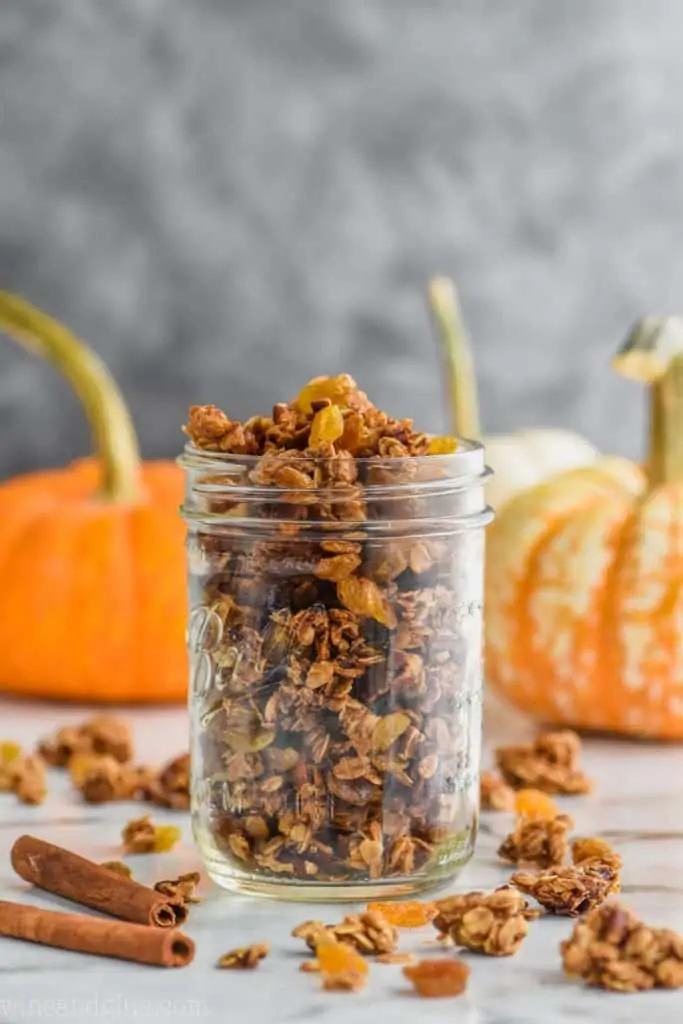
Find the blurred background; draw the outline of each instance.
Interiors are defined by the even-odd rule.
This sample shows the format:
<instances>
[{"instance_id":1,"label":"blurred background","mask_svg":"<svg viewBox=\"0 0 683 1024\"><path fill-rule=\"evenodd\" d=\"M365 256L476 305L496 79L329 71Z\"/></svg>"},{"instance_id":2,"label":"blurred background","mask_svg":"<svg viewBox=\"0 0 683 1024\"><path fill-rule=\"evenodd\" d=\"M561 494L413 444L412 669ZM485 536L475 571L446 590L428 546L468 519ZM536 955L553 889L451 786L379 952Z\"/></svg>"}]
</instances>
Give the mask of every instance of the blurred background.
<instances>
[{"instance_id":1,"label":"blurred background","mask_svg":"<svg viewBox=\"0 0 683 1024\"><path fill-rule=\"evenodd\" d=\"M490 431L530 424L558 424L580 429L604 447L630 455L639 453L644 401L638 388L613 376L608 360L632 320L643 312L683 312L683 134L681 128L683 6L674 0L430 0L342 0L0 0L0 286L23 294L80 332L108 362L130 402L146 456L172 455L182 446L180 428L188 402L216 402L238 417L267 410L315 374L348 370L384 407L438 430L446 424L438 357L424 308L425 281L436 271L456 276L475 346L485 424ZM2 338L0 342L0 474L60 463L89 449L81 412L61 381Z\"/></svg>"}]
</instances>

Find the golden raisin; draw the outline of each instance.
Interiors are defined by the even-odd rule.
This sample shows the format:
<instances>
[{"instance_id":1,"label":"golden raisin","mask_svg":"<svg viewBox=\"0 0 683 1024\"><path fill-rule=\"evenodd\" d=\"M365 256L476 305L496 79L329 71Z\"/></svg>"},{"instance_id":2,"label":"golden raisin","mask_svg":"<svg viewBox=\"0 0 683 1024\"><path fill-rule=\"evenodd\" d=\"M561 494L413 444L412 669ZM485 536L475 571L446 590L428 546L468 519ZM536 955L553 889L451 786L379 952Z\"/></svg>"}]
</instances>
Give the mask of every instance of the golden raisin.
<instances>
[{"instance_id":1,"label":"golden raisin","mask_svg":"<svg viewBox=\"0 0 683 1024\"><path fill-rule=\"evenodd\" d=\"M334 941L320 941L316 947L316 956L322 978L323 988L333 990L349 990L354 991L364 987L369 969L366 960L349 945Z\"/></svg>"},{"instance_id":2,"label":"golden raisin","mask_svg":"<svg viewBox=\"0 0 683 1024\"><path fill-rule=\"evenodd\" d=\"M9 741L0 741L0 765L6 765L17 758L21 753L21 746L15 742Z\"/></svg>"},{"instance_id":3,"label":"golden raisin","mask_svg":"<svg viewBox=\"0 0 683 1024\"><path fill-rule=\"evenodd\" d=\"M341 437L344 431L344 422L342 413L339 407L335 405L329 405L316 413L313 419L310 432L310 445L315 446L326 442L333 443Z\"/></svg>"},{"instance_id":4,"label":"golden raisin","mask_svg":"<svg viewBox=\"0 0 683 1024\"><path fill-rule=\"evenodd\" d=\"M375 582L363 577L352 576L341 580L337 583L337 591L340 601L348 610L362 618L372 618L391 629L395 628L397 624L396 617L389 603Z\"/></svg>"},{"instance_id":5,"label":"golden raisin","mask_svg":"<svg viewBox=\"0 0 683 1024\"><path fill-rule=\"evenodd\" d=\"M392 903L372 902L367 905L368 912L380 912L389 923L398 928L412 928L421 927L429 923L436 915L436 909L433 903L416 901L405 901Z\"/></svg>"},{"instance_id":6,"label":"golden raisin","mask_svg":"<svg viewBox=\"0 0 683 1024\"><path fill-rule=\"evenodd\" d=\"M169 825L155 826L154 851L158 853L170 851L180 839L182 834L180 827Z\"/></svg>"},{"instance_id":7,"label":"golden raisin","mask_svg":"<svg viewBox=\"0 0 683 1024\"><path fill-rule=\"evenodd\" d=\"M557 806L551 797L542 791L531 788L518 790L515 796L515 811L528 819L552 820L558 816L559 812Z\"/></svg>"},{"instance_id":8,"label":"golden raisin","mask_svg":"<svg viewBox=\"0 0 683 1024\"><path fill-rule=\"evenodd\" d=\"M314 378L303 387L296 399L296 404L301 412L308 414L313 412L312 403L325 399L329 399L333 405L344 405L346 397L352 392L357 390L357 384L349 374L341 374L335 377L329 377L323 376Z\"/></svg>"},{"instance_id":9,"label":"golden raisin","mask_svg":"<svg viewBox=\"0 0 683 1024\"><path fill-rule=\"evenodd\" d=\"M457 439L452 436L442 436L438 437L434 437L429 443L427 450L427 455L446 455L454 453L457 449Z\"/></svg>"},{"instance_id":10,"label":"golden raisin","mask_svg":"<svg viewBox=\"0 0 683 1024\"><path fill-rule=\"evenodd\" d=\"M404 976L411 981L418 995L425 997L435 997L458 996L465 991L470 972L470 968L462 961L457 959L432 959L419 961L416 965L406 966L403 970Z\"/></svg>"}]
</instances>

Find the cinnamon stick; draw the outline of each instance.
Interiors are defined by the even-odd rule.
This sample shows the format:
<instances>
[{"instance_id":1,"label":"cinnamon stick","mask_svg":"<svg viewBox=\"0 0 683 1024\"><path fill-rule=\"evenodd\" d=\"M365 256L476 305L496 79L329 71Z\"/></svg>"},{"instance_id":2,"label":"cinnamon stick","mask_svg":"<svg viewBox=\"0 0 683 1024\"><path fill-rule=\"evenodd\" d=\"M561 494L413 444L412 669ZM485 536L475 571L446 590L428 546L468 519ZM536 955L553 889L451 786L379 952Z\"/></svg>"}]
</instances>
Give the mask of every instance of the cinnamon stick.
<instances>
[{"instance_id":1,"label":"cinnamon stick","mask_svg":"<svg viewBox=\"0 0 683 1024\"><path fill-rule=\"evenodd\" d=\"M188 913L187 906L181 897L165 894L123 877L72 852L36 837L24 835L17 840L11 850L11 862L14 869L24 880L57 895L130 922L170 929L184 922Z\"/></svg>"},{"instance_id":2,"label":"cinnamon stick","mask_svg":"<svg viewBox=\"0 0 683 1024\"><path fill-rule=\"evenodd\" d=\"M190 963L194 956L194 944L190 938L175 930L154 928L144 925L103 919L84 915L68 914L0 900L0 935L82 953L104 956L164 967L182 967Z\"/></svg>"}]
</instances>

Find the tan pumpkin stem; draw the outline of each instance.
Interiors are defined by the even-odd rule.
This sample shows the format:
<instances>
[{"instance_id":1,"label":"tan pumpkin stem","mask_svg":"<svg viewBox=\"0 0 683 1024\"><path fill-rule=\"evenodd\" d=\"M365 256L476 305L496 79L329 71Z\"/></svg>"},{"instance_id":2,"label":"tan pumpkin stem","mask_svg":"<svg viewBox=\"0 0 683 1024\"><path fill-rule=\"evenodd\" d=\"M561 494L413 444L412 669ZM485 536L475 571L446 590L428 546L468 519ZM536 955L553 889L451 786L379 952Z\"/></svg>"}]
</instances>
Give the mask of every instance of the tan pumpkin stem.
<instances>
[{"instance_id":1,"label":"tan pumpkin stem","mask_svg":"<svg viewBox=\"0 0 683 1024\"><path fill-rule=\"evenodd\" d=\"M110 500L125 502L137 500L140 492L140 457L135 430L121 392L101 360L63 326L19 297L0 290L0 329L28 351L52 364L69 382L80 399L92 430L95 449L102 468L100 496Z\"/></svg>"},{"instance_id":2,"label":"tan pumpkin stem","mask_svg":"<svg viewBox=\"0 0 683 1024\"><path fill-rule=\"evenodd\" d=\"M618 354L613 358L613 366L624 376L648 385L650 389L650 446L648 456L648 475L651 487L670 482L683 481L683 319L676 317L648 317L636 322Z\"/></svg>"},{"instance_id":3,"label":"tan pumpkin stem","mask_svg":"<svg viewBox=\"0 0 683 1024\"><path fill-rule=\"evenodd\" d=\"M433 278L428 285L428 302L435 326L442 345L447 375L452 428L456 436L477 440L481 440L481 429L478 405L477 383L469 338L462 315L457 291L453 282L447 278Z\"/></svg>"}]
</instances>

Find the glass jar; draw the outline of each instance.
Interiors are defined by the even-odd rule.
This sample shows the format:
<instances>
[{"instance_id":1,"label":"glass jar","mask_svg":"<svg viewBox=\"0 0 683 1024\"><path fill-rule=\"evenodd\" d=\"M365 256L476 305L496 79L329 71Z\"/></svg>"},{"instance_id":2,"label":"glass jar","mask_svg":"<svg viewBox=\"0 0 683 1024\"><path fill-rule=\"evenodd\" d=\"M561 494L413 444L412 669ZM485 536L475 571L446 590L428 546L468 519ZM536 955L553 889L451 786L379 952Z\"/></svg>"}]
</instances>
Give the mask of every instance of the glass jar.
<instances>
[{"instance_id":1,"label":"glass jar","mask_svg":"<svg viewBox=\"0 0 683 1024\"><path fill-rule=\"evenodd\" d=\"M407 894L453 877L472 855L477 827L482 693L482 608L484 529L492 517L484 498L485 469L482 446L462 440L454 454L414 458L308 459L294 451L259 458L200 451L189 444L179 461L187 473L185 505L191 608L188 629L192 747L192 814L195 837L210 877L221 886L244 892L294 899L363 899Z\"/></svg>"}]
</instances>

